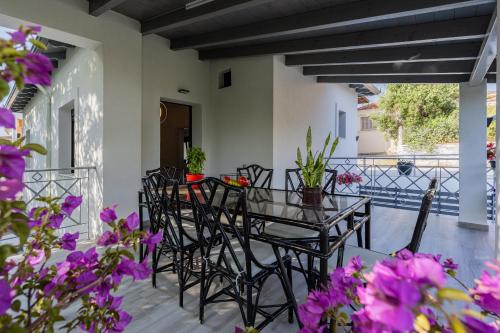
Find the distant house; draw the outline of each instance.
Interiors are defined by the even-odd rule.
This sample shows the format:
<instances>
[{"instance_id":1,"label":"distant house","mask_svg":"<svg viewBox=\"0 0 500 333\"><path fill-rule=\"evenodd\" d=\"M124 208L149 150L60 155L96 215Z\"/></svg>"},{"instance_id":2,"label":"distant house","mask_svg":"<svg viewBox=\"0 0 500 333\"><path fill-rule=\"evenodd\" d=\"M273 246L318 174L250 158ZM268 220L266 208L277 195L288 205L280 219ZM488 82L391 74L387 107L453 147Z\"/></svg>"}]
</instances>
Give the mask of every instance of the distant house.
<instances>
[{"instance_id":1,"label":"distant house","mask_svg":"<svg viewBox=\"0 0 500 333\"><path fill-rule=\"evenodd\" d=\"M377 103L362 104L358 108L358 155L383 155L390 154L392 150L392 146L391 140L386 139L383 132L377 129L373 120L372 117L382 112Z\"/></svg>"}]
</instances>

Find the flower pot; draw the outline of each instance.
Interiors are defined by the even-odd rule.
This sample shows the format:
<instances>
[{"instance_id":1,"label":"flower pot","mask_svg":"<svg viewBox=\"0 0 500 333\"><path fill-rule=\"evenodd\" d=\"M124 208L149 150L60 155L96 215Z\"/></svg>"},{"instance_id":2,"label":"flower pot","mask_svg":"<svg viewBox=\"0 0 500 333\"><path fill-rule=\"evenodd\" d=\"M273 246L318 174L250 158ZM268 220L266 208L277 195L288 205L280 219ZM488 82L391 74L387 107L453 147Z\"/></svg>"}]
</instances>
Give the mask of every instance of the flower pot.
<instances>
[{"instance_id":1,"label":"flower pot","mask_svg":"<svg viewBox=\"0 0 500 333\"><path fill-rule=\"evenodd\" d=\"M397 165L399 175L404 175L409 176L411 173L414 165L410 162L398 162Z\"/></svg>"},{"instance_id":2,"label":"flower pot","mask_svg":"<svg viewBox=\"0 0 500 333\"><path fill-rule=\"evenodd\" d=\"M186 180L188 183L197 181L201 180L205 178L204 174L195 174L187 173L186 176ZM197 188L198 186L195 185L191 187L193 188Z\"/></svg>"},{"instance_id":3,"label":"flower pot","mask_svg":"<svg viewBox=\"0 0 500 333\"><path fill-rule=\"evenodd\" d=\"M496 160L490 160L488 161L491 168L494 169L496 168Z\"/></svg>"},{"instance_id":4,"label":"flower pot","mask_svg":"<svg viewBox=\"0 0 500 333\"><path fill-rule=\"evenodd\" d=\"M323 199L323 195L322 190L319 186L314 188L304 188L303 191L303 196L302 201L304 205L317 206L321 206Z\"/></svg>"}]
</instances>

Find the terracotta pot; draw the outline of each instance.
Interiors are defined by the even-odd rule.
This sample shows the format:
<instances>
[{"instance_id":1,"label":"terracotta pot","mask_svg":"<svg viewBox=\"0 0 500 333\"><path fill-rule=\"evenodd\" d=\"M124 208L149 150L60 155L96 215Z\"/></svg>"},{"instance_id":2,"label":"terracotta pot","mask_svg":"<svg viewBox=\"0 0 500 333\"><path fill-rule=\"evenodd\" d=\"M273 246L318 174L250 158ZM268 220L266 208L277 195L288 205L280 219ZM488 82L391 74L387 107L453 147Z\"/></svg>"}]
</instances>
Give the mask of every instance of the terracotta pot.
<instances>
[{"instance_id":1,"label":"terracotta pot","mask_svg":"<svg viewBox=\"0 0 500 333\"><path fill-rule=\"evenodd\" d=\"M314 188L304 188L303 191L303 196L302 201L304 205L316 206L320 206L322 205L323 197L322 190L319 186Z\"/></svg>"}]
</instances>

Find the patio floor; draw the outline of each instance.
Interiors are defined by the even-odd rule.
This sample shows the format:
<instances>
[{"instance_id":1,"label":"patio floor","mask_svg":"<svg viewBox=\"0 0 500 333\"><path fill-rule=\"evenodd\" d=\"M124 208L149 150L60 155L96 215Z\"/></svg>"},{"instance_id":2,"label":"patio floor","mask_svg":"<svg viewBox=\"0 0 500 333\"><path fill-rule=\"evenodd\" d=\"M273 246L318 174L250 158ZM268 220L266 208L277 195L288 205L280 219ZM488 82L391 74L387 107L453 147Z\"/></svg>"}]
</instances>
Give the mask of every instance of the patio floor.
<instances>
[{"instance_id":1,"label":"patio floor","mask_svg":"<svg viewBox=\"0 0 500 333\"><path fill-rule=\"evenodd\" d=\"M197 286L185 293L183 309L178 306L178 289L175 275L166 273L159 276L156 289L152 288L150 280L132 282L128 279L121 289L121 294L125 296L124 308L135 318L126 331L143 333L166 332L190 333L205 332L234 332L234 325L241 325L241 318L235 303L209 305L206 309L205 323L201 326L198 320L198 290ZM428 226L423 238L420 252L439 253L446 257L452 257L460 266L459 278L468 285L472 284L474 278L480 274L483 261L493 258L494 231L492 226L489 232L476 231L457 227L457 217L439 216L431 214L428 221ZM372 246L374 250L389 252L399 249L409 242L416 218L417 212L377 207L373 208ZM288 324L285 313L279 318L268 326L263 332L295 332L299 327L295 324ZM264 289L263 297L273 300L282 299L283 295L278 280L271 280ZM294 290L299 303L304 301L306 294L305 285L302 276L295 274L294 279ZM88 243L81 246L87 247L93 245Z\"/></svg>"}]
</instances>

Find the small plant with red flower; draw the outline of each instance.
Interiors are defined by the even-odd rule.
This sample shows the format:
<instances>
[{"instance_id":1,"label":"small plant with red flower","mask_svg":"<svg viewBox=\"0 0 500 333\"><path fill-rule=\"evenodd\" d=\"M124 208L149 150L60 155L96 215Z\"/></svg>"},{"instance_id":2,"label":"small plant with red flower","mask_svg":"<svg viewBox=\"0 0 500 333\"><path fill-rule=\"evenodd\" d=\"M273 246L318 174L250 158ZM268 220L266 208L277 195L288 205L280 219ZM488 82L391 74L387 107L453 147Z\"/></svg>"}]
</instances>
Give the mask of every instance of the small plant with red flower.
<instances>
[{"instance_id":1,"label":"small plant with red flower","mask_svg":"<svg viewBox=\"0 0 500 333\"><path fill-rule=\"evenodd\" d=\"M346 185L348 186L355 183L361 183L363 180L361 176L354 173L348 172L346 172L337 176L337 183L340 185Z\"/></svg>"},{"instance_id":2,"label":"small plant with red flower","mask_svg":"<svg viewBox=\"0 0 500 333\"><path fill-rule=\"evenodd\" d=\"M487 159L488 161L492 161L495 160L496 156L496 148L494 143L493 142L489 142L487 145Z\"/></svg>"}]
</instances>

